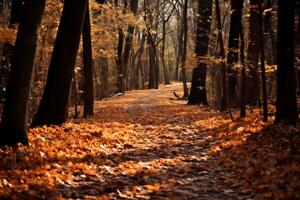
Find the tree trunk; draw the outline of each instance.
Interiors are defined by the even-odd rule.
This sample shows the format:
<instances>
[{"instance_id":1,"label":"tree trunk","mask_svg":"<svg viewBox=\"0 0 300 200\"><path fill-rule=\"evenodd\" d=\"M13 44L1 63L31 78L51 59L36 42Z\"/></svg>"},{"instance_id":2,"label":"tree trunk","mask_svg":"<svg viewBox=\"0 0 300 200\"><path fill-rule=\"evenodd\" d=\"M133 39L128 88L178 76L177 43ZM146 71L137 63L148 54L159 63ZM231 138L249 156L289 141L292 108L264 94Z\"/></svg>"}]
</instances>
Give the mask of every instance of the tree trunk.
<instances>
[{"instance_id":1,"label":"tree trunk","mask_svg":"<svg viewBox=\"0 0 300 200\"><path fill-rule=\"evenodd\" d=\"M181 64L182 73L183 91L184 91L183 98L187 98L189 95L187 84L186 69L185 63L186 63L187 50L188 34L188 21L187 17L188 5L188 0L186 0L184 1L183 16L183 21L182 19L183 27L183 48Z\"/></svg>"},{"instance_id":2,"label":"tree trunk","mask_svg":"<svg viewBox=\"0 0 300 200\"><path fill-rule=\"evenodd\" d=\"M27 132L28 124L28 107L34 68L34 62L37 45L38 31L44 11L45 5L45 0L33 1L35 0L27 0L24 6L24 16L20 19L20 23L13 55L11 70L9 76L7 95L4 106L1 124L0 145L14 145L19 142L25 145L28 144Z\"/></svg>"},{"instance_id":3,"label":"tree trunk","mask_svg":"<svg viewBox=\"0 0 300 200\"><path fill-rule=\"evenodd\" d=\"M131 25L129 25L128 30L128 34L125 40L125 44L123 56L123 76L124 88L128 87L126 86L127 84L125 80L127 79L127 75L129 60L130 54L132 47L132 43L134 31L134 27ZM133 14L135 14L137 13L138 5L138 0L131 0L130 3L130 9Z\"/></svg>"},{"instance_id":4,"label":"tree trunk","mask_svg":"<svg viewBox=\"0 0 300 200\"><path fill-rule=\"evenodd\" d=\"M143 78L144 72L143 74L142 60L142 56L144 52L144 48L146 40L146 35L144 32L142 35L142 38L139 50L138 50L136 58L137 59L136 70L136 74L134 88L137 89L139 88L139 73L141 73L141 75L142 83L144 80L144 76ZM143 83L141 84L143 85Z\"/></svg>"},{"instance_id":5,"label":"tree trunk","mask_svg":"<svg viewBox=\"0 0 300 200\"><path fill-rule=\"evenodd\" d=\"M106 57L100 56L99 61L99 69L100 85L100 89L99 100L101 100L109 96L108 92L109 84L109 74L108 61ZM103 0L98 0L96 1L100 4L103 4L107 1Z\"/></svg>"},{"instance_id":6,"label":"tree trunk","mask_svg":"<svg viewBox=\"0 0 300 200\"><path fill-rule=\"evenodd\" d=\"M240 58L242 67L241 72L241 89L240 106L240 117L242 118L246 117L246 94L247 90L246 73L245 58L244 51L245 47L244 37L244 33L243 28L241 25L240 36L241 43L240 48Z\"/></svg>"},{"instance_id":7,"label":"tree trunk","mask_svg":"<svg viewBox=\"0 0 300 200\"><path fill-rule=\"evenodd\" d=\"M100 57L100 71L101 87L101 92L100 99L106 98L110 95L108 93L109 85L109 71L107 58L103 57Z\"/></svg>"},{"instance_id":8,"label":"tree trunk","mask_svg":"<svg viewBox=\"0 0 300 200\"><path fill-rule=\"evenodd\" d=\"M261 73L262 81L263 99L263 121L266 122L268 121L268 108L267 93L266 76L265 67L264 42L263 19L263 14L262 1L260 1L258 5L259 11L259 24L260 42L261 46L260 44L261 62Z\"/></svg>"},{"instance_id":9,"label":"tree trunk","mask_svg":"<svg viewBox=\"0 0 300 200\"><path fill-rule=\"evenodd\" d=\"M231 15L230 30L228 48L229 46L229 51L227 59L228 67L227 73L228 77L228 89L229 103L231 106L235 104L236 100L236 94L237 74L235 68L234 70L234 65L238 63L238 56L240 29L241 31L241 20L243 8L243 4L244 0L231 0Z\"/></svg>"},{"instance_id":10,"label":"tree trunk","mask_svg":"<svg viewBox=\"0 0 300 200\"><path fill-rule=\"evenodd\" d=\"M183 30L180 26L178 32L178 40L177 42L178 44L176 48L175 43L174 41L174 45L177 50L178 48L177 53L175 49L176 62L175 75L174 73L175 77L175 80L178 81L180 80L179 76L180 76L179 72L180 64L181 64L182 52L183 36Z\"/></svg>"},{"instance_id":11,"label":"tree trunk","mask_svg":"<svg viewBox=\"0 0 300 200\"><path fill-rule=\"evenodd\" d=\"M223 35L222 28L222 24L221 17L219 0L215 0L215 6L217 22L218 34L218 41L220 48L220 55L222 59L221 62L222 81L222 94L221 107L221 111L223 111L228 107L228 103L227 96L228 96L227 89L227 75L226 71L225 54L225 49Z\"/></svg>"},{"instance_id":12,"label":"tree trunk","mask_svg":"<svg viewBox=\"0 0 300 200\"><path fill-rule=\"evenodd\" d=\"M24 5L25 1L26 0L12 0L11 5L10 22L9 21L10 25L11 25L19 23L24 16L26 11L24 10L26 9Z\"/></svg>"},{"instance_id":13,"label":"tree trunk","mask_svg":"<svg viewBox=\"0 0 300 200\"><path fill-rule=\"evenodd\" d=\"M156 64L153 45L151 44L150 40L151 40L149 35L148 34L147 41L148 39L149 57L149 76L148 89L155 89L155 66Z\"/></svg>"},{"instance_id":14,"label":"tree trunk","mask_svg":"<svg viewBox=\"0 0 300 200\"><path fill-rule=\"evenodd\" d=\"M116 93L124 93L125 91L124 82L123 65L123 60L122 56L123 52L124 38L124 34L122 30L120 28L119 30L119 36L117 50L117 59L116 57L117 73L118 75L117 80Z\"/></svg>"},{"instance_id":15,"label":"tree trunk","mask_svg":"<svg viewBox=\"0 0 300 200\"><path fill-rule=\"evenodd\" d=\"M272 10L274 0L267 0L266 4L265 2L264 5L264 9L269 11L265 13L264 14L264 32L269 34L270 40L271 40L272 48L272 55L273 57L272 64L277 64L277 58L276 54L277 52L276 45L277 41L276 43L275 33L273 29Z\"/></svg>"},{"instance_id":16,"label":"tree trunk","mask_svg":"<svg viewBox=\"0 0 300 200\"><path fill-rule=\"evenodd\" d=\"M247 103L254 105L258 103L259 99L259 86L258 67L259 57L261 42L260 44L259 23L259 16L260 16L259 12L258 5L261 0L251 0L250 3L250 11L249 32L249 38L248 51L248 55L247 57L249 65L248 66L250 72L250 76L248 78L248 88L247 99Z\"/></svg>"},{"instance_id":17,"label":"tree trunk","mask_svg":"<svg viewBox=\"0 0 300 200\"><path fill-rule=\"evenodd\" d=\"M196 49L195 51L198 61L198 65L193 71L191 90L189 97L188 104L191 105L199 104L208 105L206 90L207 60L208 49L209 43L209 36L211 28L212 3L212 1L202 0L198 0L198 13L199 17L197 21Z\"/></svg>"},{"instance_id":18,"label":"tree trunk","mask_svg":"<svg viewBox=\"0 0 300 200\"><path fill-rule=\"evenodd\" d=\"M93 115L94 109L94 99L93 68L92 48L91 37L90 14L89 9L89 1L87 1L87 10L86 10L84 22L82 34L83 49L84 79L84 94L83 92L84 98L84 112L83 114L86 119L89 116Z\"/></svg>"},{"instance_id":19,"label":"tree trunk","mask_svg":"<svg viewBox=\"0 0 300 200\"><path fill-rule=\"evenodd\" d=\"M68 103L68 99L72 77L74 70L83 24L87 4L85 0L65 0L61 19L53 51L49 68L48 77L43 96L37 113L33 121L33 125L40 125L61 124L65 122L67 117Z\"/></svg>"},{"instance_id":20,"label":"tree trunk","mask_svg":"<svg viewBox=\"0 0 300 200\"><path fill-rule=\"evenodd\" d=\"M295 71L294 62L295 57L294 46L294 29L295 7L295 1L290 1L278 0L278 35L277 42L278 40L277 52L278 50L277 57L278 62L277 77L277 91L276 114L275 123L285 123L293 125L297 124L298 118L297 108L296 91Z\"/></svg>"},{"instance_id":21,"label":"tree trunk","mask_svg":"<svg viewBox=\"0 0 300 200\"><path fill-rule=\"evenodd\" d=\"M161 55L161 59L163 70L164 79L165 85L171 84L170 81L169 75L168 72L166 65L165 58L165 52L166 36L166 21L167 20L163 19L162 26L162 40Z\"/></svg>"},{"instance_id":22,"label":"tree trunk","mask_svg":"<svg viewBox=\"0 0 300 200\"><path fill-rule=\"evenodd\" d=\"M118 76L117 78L116 93L125 93L125 79L123 58L124 46L124 33L122 29L120 27L118 33L119 37L117 47L117 56L116 60L117 72ZM118 6L118 0L114 0L114 3L117 8ZM124 1L124 6L126 9L127 3L127 1Z\"/></svg>"},{"instance_id":23,"label":"tree trunk","mask_svg":"<svg viewBox=\"0 0 300 200\"><path fill-rule=\"evenodd\" d=\"M155 62L155 70L154 68L155 76L155 89L159 89L160 73L160 68L158 55L156 46L154 44L153 46L155 58L154 60Z\"/></svg>"},{"instance_id":24,"label":"tree trunk","mask_svg":"<svg viewBox=\"0 0 300 200\"><path fill-rule=\"evenodd\" d=\"M171 84L169 74L168 67L167 69L165 58L166 40L166 34L167 36L166 29L166 25L168 21L169 21L171 16L172 16L173 10L171 12L168 17L165 17L166 12L165 9L166 5L167 4L163 3L162 8L162 36L161 53L161 60L163 69L163 73L165 85ZM175 7L172 8L175 9Z\"/></svg>"}]
</instances>

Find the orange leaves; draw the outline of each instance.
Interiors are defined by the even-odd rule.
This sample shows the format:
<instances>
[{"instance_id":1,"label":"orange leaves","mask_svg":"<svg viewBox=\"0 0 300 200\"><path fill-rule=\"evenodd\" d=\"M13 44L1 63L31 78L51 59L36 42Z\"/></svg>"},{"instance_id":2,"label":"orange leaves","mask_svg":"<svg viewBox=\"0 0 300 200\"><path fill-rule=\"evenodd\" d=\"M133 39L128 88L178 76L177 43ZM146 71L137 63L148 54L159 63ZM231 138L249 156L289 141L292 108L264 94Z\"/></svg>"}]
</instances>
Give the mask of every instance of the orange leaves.
<instances>
[{"instance_id":1,"label":"orange leaves","mask_svg":"<svg viewBox=\"0 0 300 200\"><path fill-rule=\"evenodd\" d=\"M14 44L16 38L17 28L12 29L7 27L1 26L0 29L0 45L2 48L5 42L11 42L9 43Z\"/></svg>"},{"instance_id":2,"label":"orange leaves","mask_svg":"<svg viewBox=\"0 0 300 200\"><path fill-rule=\"evenodd\" d=\"M226 182L239 181L244 184L244 190L253 190L257 192L259 197L263 199L267 198L278 199L300 198L300 191L295 184L300 181L300 174L298 169L300 168L300 159L293 152L294 143L300 143L299 129L294 127L289 127L281 125L277 126L273 126L266 128L266 124L262 123L257 120L257 114L255 114L247 117L244 122L238 122L238 128L234 122L229 129L233 130L230 134L225 129L226 134L222 134L221 141L222 151L211 151L214 153L219 153L219 160L221 165L234 171L234 177L224 175Z\"/></svg>"},{"instance_id":3,"label":"orange leaves","mask_svg":"<svg viewBox=\"0 0 300 200\"><path fill-rule=\"evenodd\" d=\"M241 121L231 122L230 117L203 107L195 106L187 107L182 103L169 99L174 89L182 86L178 84L170 86L164 86L161 90L141 91L133 91L124 96L96 103L95 117L84 120L73 120L61 126L40 127L32 129L29 134L31 146L26 148L21 146L18 155L11 153L9 148L0 149L0 198L27 199L47 198L58 199L64 198L77 199L208 199L238 199L300 199L300 167L299 152L300 137L298 129L281 126L266 128L266 124L260 122L258 110L249 110L249 116Z\"/></svg>"}]
</instances>

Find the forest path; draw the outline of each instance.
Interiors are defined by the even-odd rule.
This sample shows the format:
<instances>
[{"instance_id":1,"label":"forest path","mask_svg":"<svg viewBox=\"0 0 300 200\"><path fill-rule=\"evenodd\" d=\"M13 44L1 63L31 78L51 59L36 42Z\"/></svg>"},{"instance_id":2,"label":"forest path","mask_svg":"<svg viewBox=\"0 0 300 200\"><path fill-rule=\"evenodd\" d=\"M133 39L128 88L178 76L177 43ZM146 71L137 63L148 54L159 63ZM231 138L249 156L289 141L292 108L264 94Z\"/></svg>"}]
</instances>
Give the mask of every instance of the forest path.
<instances>
[{"instance_id":1,"label":"forest path","mask_svg":"<svg viewBox=\"0 0 300 200\"><path fill-rule=\"evenodd\" d=\"M253 196L246 191L240 191L225 181L224 174L230 175L230 171L226 170L219 166L217 157L213 155L212 151L219 142L213 134L213 124L217 113L198 106L187 106L185 101L179 101L174 98L173 91L181 90L181 84L177 83L163 87L158 90L151 90L131 91L122 96L96 103L95 115L86 121L76 120L70 122L61 127L42 127L31 130L30 139L32 143L31 147L22 158L17 168L10 171L10 176L5 178L10 187L0 189L0 196L5 196L3 190L8 190L10 195L20 198L30 199L35 197L44 198L98 199L201 199L205 200L212 199L228 200L241 199L253 199ZM5 172L0 174L5 177Z\"/></svg>"}]
</instances>

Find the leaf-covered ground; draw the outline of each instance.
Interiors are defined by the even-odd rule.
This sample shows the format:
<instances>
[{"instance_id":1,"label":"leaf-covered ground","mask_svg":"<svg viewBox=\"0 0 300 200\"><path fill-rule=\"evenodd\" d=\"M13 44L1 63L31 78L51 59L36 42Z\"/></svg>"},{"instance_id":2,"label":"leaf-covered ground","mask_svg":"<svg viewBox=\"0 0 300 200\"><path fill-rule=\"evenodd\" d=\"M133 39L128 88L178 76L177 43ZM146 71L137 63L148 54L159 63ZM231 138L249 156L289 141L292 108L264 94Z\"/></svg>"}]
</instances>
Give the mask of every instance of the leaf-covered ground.
<instances>
[{"instance_id":1,"label":"leaf-covered ground","mask_svg":"<svg viewBox=\"0 0 300 200\"><path fill-rule=\"evenodd\" d=\"M178 83L158 90L128 92L125 96L115 98L96 103L96 109L95 116L87 120L73 120L62 126L41 127L32 129L29 134L30 142L30 147L20 147L20 152L14 154L10 148L1 148L0 153L0 199L201 199L239 200L262 199L300 199L300 138L299 129L280 126L270 126L261 122L259 110L251 110L246 119L232 122L227 114L223 114L200 106L186 106L185 102L174 99L172 91L182 89Z\"/></svg>"}]
</instances>

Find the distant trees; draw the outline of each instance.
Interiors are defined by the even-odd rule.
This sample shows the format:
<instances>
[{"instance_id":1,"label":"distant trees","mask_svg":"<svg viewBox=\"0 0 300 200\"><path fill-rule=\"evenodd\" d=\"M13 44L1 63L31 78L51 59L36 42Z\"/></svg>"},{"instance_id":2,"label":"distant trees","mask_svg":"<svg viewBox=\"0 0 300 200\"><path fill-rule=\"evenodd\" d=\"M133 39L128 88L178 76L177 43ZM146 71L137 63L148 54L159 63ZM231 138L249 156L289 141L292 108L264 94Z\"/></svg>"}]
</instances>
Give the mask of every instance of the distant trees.
<instances>
[{"instance_id":1,"label":"distant trees","mask_svg":"<svg viewBox=\"0 0 300 200\"><path fill-rule=\"evenodd\" d=\"M0 145L13 145L19 142L26 145L28 144L27 132L28 126L28 113L29 99L31 92L31 86L34 68L34 62L37 45L38 31L44 11L45 5L45 0L41 0L37 1L33 0L27 0L23 5L22 14L17 19L13 19L12 22L20 22L13 55L11 69L9 75L9 79L7 87L7 94L3 110L2 120L0 126ZM13 17L20 14L15 9Z\"/></svg>"}]
</instances>

